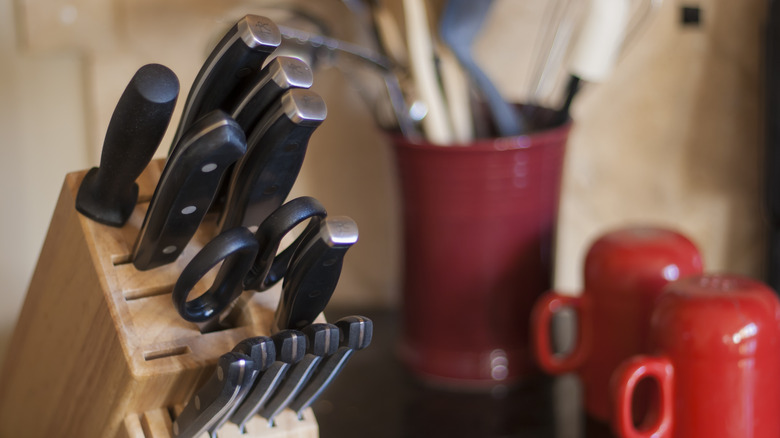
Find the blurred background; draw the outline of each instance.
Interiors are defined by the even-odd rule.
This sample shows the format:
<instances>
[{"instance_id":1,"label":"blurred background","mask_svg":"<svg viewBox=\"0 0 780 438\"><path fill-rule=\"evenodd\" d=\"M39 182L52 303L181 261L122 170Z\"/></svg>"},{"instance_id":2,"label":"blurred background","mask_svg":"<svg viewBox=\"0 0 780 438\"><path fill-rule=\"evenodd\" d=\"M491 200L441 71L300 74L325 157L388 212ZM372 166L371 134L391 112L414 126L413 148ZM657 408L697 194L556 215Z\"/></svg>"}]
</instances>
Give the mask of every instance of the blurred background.
<instances>
[{"instance_id":1,"label":"blurred background","mask_svg":"<svg viewBox=\"0 0 780 438\"><path fill-rule=\"evenodd\" d=\"M763 95L762 58L765 0L665 0L621 54L612 76L604 83L585 86L572 106L573 129L566 154L556 249L555 287L567 293L579 293L583 257L591 241L607 229L626 224L670 225L687 235L701 248L707 269L763 277L766 224L762 203ZM0 0L0 157L3 211L0 229L0 275L5 283L0 298L0 362L16 321L65 173L98 165L104 132L114 107L128 80L141 65L153 62L167 65L179 76L182 91L174 121L199 67L219 37L240 17L250 12L283 21L297 7L323 20L335 37L360 44L360 31L345 4L339 0L297 1L89 0ZM316 67L313 89L322 95L328 106L328 118L312 139L304 166L291 196L310 195L320 199L332 215L350 215L360 226L360 241L348 255L333 305L354 308L396 308L400 297L400 218L397 180L389 143L361 97L360 85L334 66L326 63ZM549 0L496 0L472 52L479 63L506 97L520 102L528 97L534 61ZM386 1L401 25L400 0ZM163 157L174 132L171 128L158 155ZM442 2L430 2L434 16Z\"/></svg>"}]
</instances>

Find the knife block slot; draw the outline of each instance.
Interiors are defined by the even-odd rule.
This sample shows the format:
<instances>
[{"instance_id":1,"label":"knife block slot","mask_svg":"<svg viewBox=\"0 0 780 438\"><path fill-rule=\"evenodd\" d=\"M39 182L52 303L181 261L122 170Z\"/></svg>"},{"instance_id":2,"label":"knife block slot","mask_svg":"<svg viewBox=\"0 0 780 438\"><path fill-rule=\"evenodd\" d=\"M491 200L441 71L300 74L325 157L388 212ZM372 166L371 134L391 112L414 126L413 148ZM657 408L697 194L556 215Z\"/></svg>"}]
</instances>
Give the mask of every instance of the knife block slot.
<instances>
[{"instance_id":1,"label":"knife block slot","mask_svg":"<svg viewBox=\"0 0 780 438\"><path fill-rule=\"evenodd\" d=\"M186 346L179 346L177 347L173 347L169 349L160 350L144 353L144 360L149 361L166 358L174 356L179 356L191 353L190 347Z\"/></svg>"},{"instance_id":2,"label":"knife block slot","mask_svg":"<svg viewBox=\"0 0 780 438\"><path fill-rule=\"evenodd\" d=\"M0 374L0 436L48 437L55 436L146 438L171 438L171 406L183 406L213 371L219 357L245 338L269 334L279 293L272 291L243 295L243 306L235 312L233 328L202 334L195 324L182 320L172 304L170 294L181 270L215 233L215 215L208 215L192 242L175 263L140 272L128 261L164 162L156 159L138 179L140 201L126 224L119 229L96 223L76 212L74 206L78 188L86 172L75 172L66 176L43 247ZM253 428L243 435L227 426L219 438L254 438L279 437L312 438L318 436L317 424L310 411L301 422L290 412L285 412L286 421L271 429L260 416L252 420Z\"/></svg>"}]
</instances>

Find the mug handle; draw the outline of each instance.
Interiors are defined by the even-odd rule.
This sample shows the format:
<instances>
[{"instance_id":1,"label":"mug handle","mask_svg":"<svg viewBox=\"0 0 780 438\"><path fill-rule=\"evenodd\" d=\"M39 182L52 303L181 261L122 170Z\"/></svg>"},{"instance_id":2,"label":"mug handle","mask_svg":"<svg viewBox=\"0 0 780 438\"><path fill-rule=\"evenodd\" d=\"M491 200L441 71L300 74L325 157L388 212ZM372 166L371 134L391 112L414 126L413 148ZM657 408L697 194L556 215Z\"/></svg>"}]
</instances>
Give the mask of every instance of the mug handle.
<instances>
[{"instance_id":1,"label":"mug handle","mask_svg":"<svg viewBox=\"0 0 780 438\"><path fill-rule=\"evenodd\" d=\"M613 428L616 435L621 438L671 438L674 417L673 410L673 383L674 379L673 366L668 358L639 355L629 359L619 366L613 374ZM645 378L655 379L658 383L659 391L657 417L652 425L641 430L637 429L632 418L632 400L637 384Z\"/></svg>"},{"instance_id":2,"label":"mug handle","mask_svg":"<svg viewBox=\"0 0 780 438\"><path fill-rule=\"evenodd\" d=\"M531 316L531 342L536 360L542 370L549 374L561 374L573 371L581 366L587 353L590 336L590 324L586 322L589 315L586 297L579 297L564 295L554 291L548 291L541 296L534 305ZM556 357L552 351L550 339L550 323L553 315L565 307L570 307L578 313L576 343L573 349L568 355L561 357Z\"/></svg>"}]
</instances>

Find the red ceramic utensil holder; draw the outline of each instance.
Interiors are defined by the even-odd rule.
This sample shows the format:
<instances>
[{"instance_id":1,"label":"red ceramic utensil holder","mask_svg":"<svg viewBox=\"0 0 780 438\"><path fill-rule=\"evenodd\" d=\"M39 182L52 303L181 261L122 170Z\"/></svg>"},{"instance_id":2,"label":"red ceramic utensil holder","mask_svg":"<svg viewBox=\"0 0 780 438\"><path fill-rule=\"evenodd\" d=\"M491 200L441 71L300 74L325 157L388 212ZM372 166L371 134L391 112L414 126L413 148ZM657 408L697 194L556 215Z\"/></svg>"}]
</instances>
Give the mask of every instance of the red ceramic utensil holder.
<instances>
[{"instance_id":1,"label":"red ceramic utensil holder","mask_svg":"<svg viewBox=\"0 0 780 438\"><path fill-rule=\"evenodd\" d=\"M570 125L566 125L528 136L480 140L467 145L443 146L412 142L394 136L393 143L402 195L404 238L404 265L401 358L411 370L426 381L456 387L486 387L518 381L535 371L528 347L528 322L532 304L551 284L553 237L556 226L564 152Z\"/></svg>"}]
</instances>

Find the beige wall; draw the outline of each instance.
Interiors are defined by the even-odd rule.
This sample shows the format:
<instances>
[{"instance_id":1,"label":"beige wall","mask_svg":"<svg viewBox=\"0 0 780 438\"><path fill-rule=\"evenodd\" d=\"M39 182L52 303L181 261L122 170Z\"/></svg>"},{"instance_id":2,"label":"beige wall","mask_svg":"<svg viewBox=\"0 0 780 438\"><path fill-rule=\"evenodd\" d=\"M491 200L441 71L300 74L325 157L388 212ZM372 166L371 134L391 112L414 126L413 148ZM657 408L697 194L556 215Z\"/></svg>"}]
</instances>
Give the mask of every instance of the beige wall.
<instances>
[{"instance_id":1,"label":"beige wall","mask_svg":"<svg viewBox=\"0 0 780 438\"><path fill-rule=\"evenodd\" d=\"M704 21L702 27L683 29L678 25L680 0L665 0L656 18L620 62L610 82L585 88L572 110L576 121L567 156L558 246L557 285L567 291L576 291L580 285L581 260L589 242L609 227L629 223L662 223L680 228L700 245L709 269L761 275L763 228L760 206L761 91L760 58L763 1L700 0ZM3 197L1 269L6 288L0 298L0 356L10 333L39 251L64 173L97 164L102 137L114 106L130 75L145 62L160 62L177 72L185 94L204 56L230 21L247 12L262 12L258 2L213 2L130 0L102 1L18 0L15 12L11 0L0 0L0 50L4 61L0 66L0 124ZM318 71L314 88L322 94L329 107L329 118L315 136L294 195L308 194L319 198L333 214L351 215L359 224L362 239L348 257L336 302L392 306L398 301L399 233L397 192L388 145L374 127L358 95L336 70ZM496 3L487 33L477 43L477 56L506 94L519 99L526 95L533 30L539 25L542 0L504 0Z\"/></svg>"}]
</instances>

